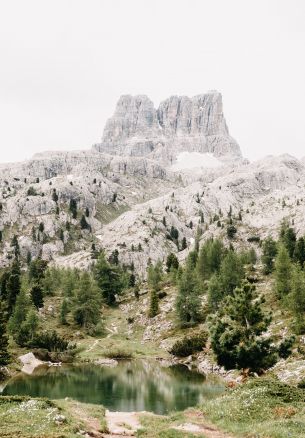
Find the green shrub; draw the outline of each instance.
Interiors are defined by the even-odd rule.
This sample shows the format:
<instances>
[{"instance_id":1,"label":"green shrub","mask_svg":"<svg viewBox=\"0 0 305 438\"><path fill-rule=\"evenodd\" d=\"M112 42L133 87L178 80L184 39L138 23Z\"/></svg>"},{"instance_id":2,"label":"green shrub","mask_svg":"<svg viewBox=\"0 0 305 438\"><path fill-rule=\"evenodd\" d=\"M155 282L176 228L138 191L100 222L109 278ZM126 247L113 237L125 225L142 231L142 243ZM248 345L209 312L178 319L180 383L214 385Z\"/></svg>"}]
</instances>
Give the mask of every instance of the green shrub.
<instances>
[{"instance_id":1,"label":"green shrub","mask_svg":"<svg viewBox=\"0 0 305 438\"><path fill-rule=\"evenodd\" d=\"M190 355L203 349L206 343L208 336L207 332L202 331L202 332L189 336L187 336L182 339L175 342L170 351L170 353L176 356L181 357L185 357Z\"/></svg>"}]
</instances>

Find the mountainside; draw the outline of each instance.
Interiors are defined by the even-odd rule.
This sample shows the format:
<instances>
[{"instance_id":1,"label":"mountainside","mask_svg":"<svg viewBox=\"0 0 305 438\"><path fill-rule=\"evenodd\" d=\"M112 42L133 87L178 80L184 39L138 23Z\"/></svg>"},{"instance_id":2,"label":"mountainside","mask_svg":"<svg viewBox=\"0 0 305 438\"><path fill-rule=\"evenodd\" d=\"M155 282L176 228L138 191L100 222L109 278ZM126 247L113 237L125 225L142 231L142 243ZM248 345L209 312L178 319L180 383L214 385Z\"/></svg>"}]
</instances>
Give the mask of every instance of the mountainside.
<instances>
[{"instance_id":1,"label":"mountainside","mask_svg":"<svg viewBox=\"0 0 305 438\"><path fill-rule=\"evenodd\" d=\"M304 234L305 164L291 156L269 157L257 162L249 163L243 159L238 145L229 135L222 109L221 93L212 92L191 98L174 96L161 103L157 110L146 96L121 96L113 117L107 121L102 142L89 151L37 153L30 161L0 166L1 205L0 224L2 236L1 266L10 264L12 250L11 241L14 235L18 235L22 258L35 257L40 254L46 259L65 266L85 267L92 262L90 250L104 248L108 254L118 249L120 260L126 264L133 264L144 276L148 260L164 261L169 252L177 253L183 260L194 243L196 235L204 240L212 235L221 235L226 238L226 220L229 209L236 218L237 231L235 241L237 245L250 236L264 237L276 231L283 218L293 218L298 233ZM173 238L173 229L179 233Z\"/></svg>"}]
</instances>

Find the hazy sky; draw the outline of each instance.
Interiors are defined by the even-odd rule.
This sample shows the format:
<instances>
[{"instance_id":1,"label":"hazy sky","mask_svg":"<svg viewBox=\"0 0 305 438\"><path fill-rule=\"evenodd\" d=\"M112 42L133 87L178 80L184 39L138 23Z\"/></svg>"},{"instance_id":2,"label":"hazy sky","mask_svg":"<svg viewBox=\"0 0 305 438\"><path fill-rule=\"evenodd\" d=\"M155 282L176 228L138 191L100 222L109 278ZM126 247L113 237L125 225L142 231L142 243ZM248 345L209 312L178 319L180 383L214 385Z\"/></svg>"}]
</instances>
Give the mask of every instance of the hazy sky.
<instances>
[{"instance_id":1,"label":"hazy sky","mask_svg":"<svg viewBox=\"0 0 305 438\"><path fill-rule=\"evenodd\" d=\"M100 139L105 121L112 114L118 97L122 94L147 94L157 106L160 101L173 94L193 96L215 88L222 92L226 119L231 133L239 143L245 156L254 159L269 154L288 152L296 156L305 156L305 0L20 0L0 0L0 162L30 158L33 153L45 150L86 149Z\"/></svg>"}]
</instances>

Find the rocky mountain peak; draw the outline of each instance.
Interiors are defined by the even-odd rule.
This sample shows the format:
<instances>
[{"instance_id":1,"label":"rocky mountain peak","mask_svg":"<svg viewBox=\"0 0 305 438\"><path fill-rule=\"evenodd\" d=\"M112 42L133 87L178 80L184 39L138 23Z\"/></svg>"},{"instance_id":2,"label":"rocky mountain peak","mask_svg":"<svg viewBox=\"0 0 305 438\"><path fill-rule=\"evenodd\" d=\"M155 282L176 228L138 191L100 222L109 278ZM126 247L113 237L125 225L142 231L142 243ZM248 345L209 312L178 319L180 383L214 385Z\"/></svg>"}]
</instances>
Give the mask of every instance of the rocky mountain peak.
<instances>
[{"instance_id":1,"label":"rocky mountain peak","mask_svg":"<svg viewBox=\"0 0 305 438\"><path fill-rule=\"evenodd\" d=\"M172 96L161 103L156 110L151 100L145 95L134 96L126 95L120 97L113 116L107 121L104 131L102 142L92 147L98 151L115 155L136 156L147 156L152 159L160 161L164 164L172 163L181 152L190 152L211 153L220 158L241 158L240 148L234 139L230 137L223 113L222 98L221 94L215 90L192 97L182 96Z\"/></svg>"}]
</instances>

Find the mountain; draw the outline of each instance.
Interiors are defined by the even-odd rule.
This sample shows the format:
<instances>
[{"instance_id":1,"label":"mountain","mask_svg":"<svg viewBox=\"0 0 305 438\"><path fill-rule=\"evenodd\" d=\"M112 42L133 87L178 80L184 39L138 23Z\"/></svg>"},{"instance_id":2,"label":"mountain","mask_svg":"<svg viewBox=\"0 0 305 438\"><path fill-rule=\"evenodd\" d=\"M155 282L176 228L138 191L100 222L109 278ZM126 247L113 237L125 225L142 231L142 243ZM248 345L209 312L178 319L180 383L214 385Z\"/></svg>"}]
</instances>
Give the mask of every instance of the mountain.
<instances>
[{"instance_id":1,"label":"mountain","mask_svg":"<svg viewBox=\"0 0 305 438\"><path fill-rule=\"evenodd\" d=\"M135 265L136 269L145 276L148 261L164 260L169 252L175 252L183 261L200 230L202 240L221 234L226 240L227 214L231 209L237 230L233 245L241 245L251 236L262 237L276 232L283 218L293 219L298 234L305 233L304 211L305 195L305 163L290 156L270 157L251 163L243 158L239 146L230 135L224 118L221 93L213 91L193 98L173 96L161 103L157 110L147 96L123 96L119 99L114 115L107 121L101 143L95 144L91 150L68 152L48 152L37 154L29 161L0 166L0 228L2 235L0 266L10 265L13 250L11 243L14 234L18 237L22 258L39 255L57 264L84 268L92 263L91 248L104 248L109 254L117 249L122 263ZM173 229L178 231L178 239L172 237Z\"/></svg>"},{"instance_id":2,"label":"mountain","mask_svg":"<svg viewBox=\"0 0 305 438\"><path fill-rule=\"evenodd\" d=\"M162 102L156 110L152 101L145 95L134 96L126 95L121 97L118 102L113 116L107 121L104 131L102 142L93 146L96 151L125 156L144 156L159 161L163 164L173 163L179 153L186 151L190 152L211 153L220 158L241 158L240 148L234 139L230 137L223 113L222 98L220 93L214 91L200 95L191 98L184 96L173 96Z\"/></svg>"}]
</instances>

